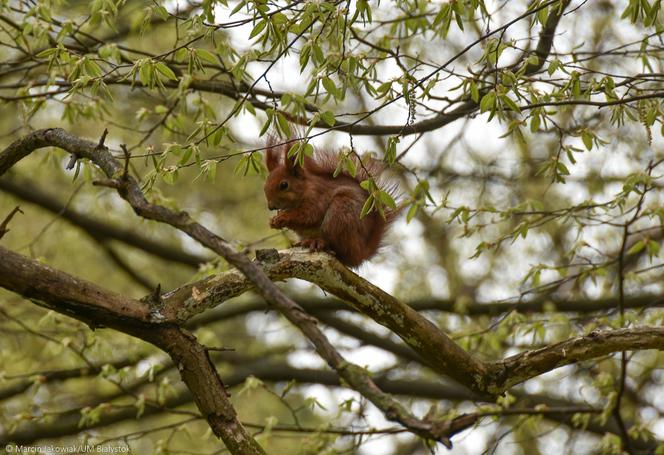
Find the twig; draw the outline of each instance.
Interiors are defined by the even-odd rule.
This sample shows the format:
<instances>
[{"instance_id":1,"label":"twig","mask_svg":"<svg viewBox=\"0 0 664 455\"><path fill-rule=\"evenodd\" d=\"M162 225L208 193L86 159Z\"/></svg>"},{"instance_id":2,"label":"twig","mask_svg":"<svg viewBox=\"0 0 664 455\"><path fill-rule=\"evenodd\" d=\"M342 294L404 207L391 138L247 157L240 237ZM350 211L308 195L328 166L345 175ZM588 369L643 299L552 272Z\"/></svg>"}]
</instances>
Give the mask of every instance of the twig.
<instances>
[{"instance_id":1,"label":"twig","mask_svg":"<svg viewBox=\"0 0 664 455\"><path fill-rule=\"evenodd\" d=\"M0 224L0 238L2 238L9 230L7 227L10 222L15 215L15 214L20 212L22 214L24 213L20 208L19 206L16 206L7 216Z\"/></svg>"}]
</instances>

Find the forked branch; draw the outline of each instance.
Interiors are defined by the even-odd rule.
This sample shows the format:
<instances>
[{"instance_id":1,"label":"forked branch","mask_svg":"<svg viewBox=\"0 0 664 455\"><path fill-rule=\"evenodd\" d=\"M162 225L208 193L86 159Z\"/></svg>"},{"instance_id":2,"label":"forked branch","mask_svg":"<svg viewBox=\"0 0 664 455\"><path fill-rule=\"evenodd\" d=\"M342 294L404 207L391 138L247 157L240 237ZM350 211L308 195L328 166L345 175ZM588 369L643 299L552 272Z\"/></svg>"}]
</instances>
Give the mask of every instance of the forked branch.
<instances>
[{"instance_id":1,"label":"forked branch","mask_svg":"<svg viewBox=\"0 0 664 455\"><path fill-rule=\"evenodd\" d=\"M0 176L21 159L37 149L48 146L55 146L63 149L80 159L88 159L101 169L107 178L97 183L117 190L119 195L127 201L139 216L167 224L183 232L220 255L239 270L259 293L301 331L314 346L317 352L340 377L382 411L387 418L400 423L413 432L425 438L438 441L447 446L451 446L448 438L453 430L447 421L431 421L417 418L392 396L381 391L364 369L347 361L333 346L318 326L318 321L308 314L276 286L258 265L242 254L235 251L231 245L192 219L184 212L175 212L165 207L150 203L145 197L137 181L125 172L123 164L115 159L101 139L98 144L72 135L61 128L37 130L15 142L0 154ZM153 310L159 305L153 305L151 316L153 321L164 323L162 312ZM471 368L476 364L469 362L464 368ZM465 353L460 349L456 349L460 353Z\"/></svg>"}]
</instances>

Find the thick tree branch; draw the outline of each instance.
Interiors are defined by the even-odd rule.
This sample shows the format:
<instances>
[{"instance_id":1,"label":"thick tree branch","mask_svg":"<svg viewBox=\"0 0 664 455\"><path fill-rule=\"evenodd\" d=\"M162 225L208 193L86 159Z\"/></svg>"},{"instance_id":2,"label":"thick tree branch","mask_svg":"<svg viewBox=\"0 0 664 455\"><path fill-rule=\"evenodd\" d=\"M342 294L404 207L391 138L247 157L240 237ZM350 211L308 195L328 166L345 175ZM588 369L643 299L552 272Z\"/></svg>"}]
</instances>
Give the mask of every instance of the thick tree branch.
<instances>
[{"instance_id":1,"label":"thick tree branch","mask_svg":"<svg viewBox=\"0 0 664 455\"><path fill-rule=\"evenodd\" d=\"M624 350L664 348L664 329L650 328L605 332L575 339L538 350L526 352L498 362L485 362L465 352L434 325L415 311L354 274L327 254L310 254L291 250L281 254L266 252L262 254L264 261L258 264L235 252L224 241L193 221L184 213L174 213L166 208L149 204L144 198L136 182L125 174L121 165L102 147L69 135L61 130L42 130L31 134L36 138L19 140L18 145L31 146L48 142L61 146L77 156L91 159L105 171L121 194L140 215L171 224L223 255L244 272L232 271L183 287L164 296L158 304L147 309L144 303L129 306L138 313L130 315L131 319L150 322L156 320L184 322L195 314L255 287L312 341L321 355L345 380L382 410L387 417L400 422L415 433L444 442L448 422L428 422L414 418L404 407L379 389L363 370L343 359L316 326L316 321L276 288L271 281L296 277L310 281L350 303L357 309L397 334L436 370L446 374L478 392L500 393L514 385L563 365ZM23 259L18 255L5 250L0 252L9 259L2 264L9 267L0 279L0 285L51 305L54 291L63 292L57 285L53 290L43 281L28 287L26 277L9 277ZM94 289L82 293L57 295L54 299L65 303L66 313L79 317L89 311L88 304L103 308L112 320L128 311L127 305L91 299L89 294L100 296L104 290ZM0 172L28 154L15 143L0 155ZM163 335L151 342L171 350L186 343L168 343L175 335ZM58 281L74 279L58 272L49 271ZM80 282L69 281L70 285L86 289ZM196 357L195 352L190 352L183 357ZM200 387L191 376L188 381ZM50 275L42 270L41 277ZM206 403L198 402L205 409Z\"/></svg>"},{"instance_id":2,"label":"thick tree branch","mask_svg":"<svg viewBox=\"0 0 664 455\"><path fill-rule=\"evenodd\" d=\"M95 163L109 178L99 184L117 189L120 196L125 199L139 216L171 225L222 256L240 271L266 300L276 308L311 341L319 355L347 382L383 412L387 418L399 422L413 432L423 437L441 442L447 446L451 446L446 432L450 425L447 421L434 422L417 419L400 403L377 387L365 370L349 362L339 354L317 325L317 321L277 288L259 267L221 238L190 218L186 212L176 213L165 207L148 202L137 181L126 173L122 164L118 162L103 144L104 135L98 144L76 137L61 129L46 129L36 131L15 142L0 154L0 176L21 159L37 149L48 146L56 146L66 150L79 159L88 159ZM468 364L461 367L467 370L477 366L475 361ZM163 317L166 313L158 310L153 317ZM473 383L477 390L481 390L481 385ZM463 353L457 346L456 352Z\"/></svg>"},{"instance_id":3,"label":"thick tree branch","mask_svg":"<svg viewBox=\"0 0 664 455\"><path fill-rule=\"evenodd\" d=\"M286 250L273 257L277 261L263 263L263 269L271 280L283 280L289 278L297 278L309 281L349 303L356 309L397 334L435 370L445 374L476 391L484 391L483 379L486 373L482 363L463 350L432 323L414 310L355 274L328 254L311 254L302 250ZM183 322L191 318L194 314L217 305L228 299L241 294L253 288L253 284L236 271L230 271L182 287L163 296L165 318Z\"/></svg>"},{"instance_id":4,"label":"thick tree branch","mask_svg":"<svg viewBox=\"0 0 664 455\"><path fill-rule=\"evenodd\" d=\"M494 363L493 372L494 378L491 382L499 389L506 389L559 367L623 351L632 351L652 349L664 350L664 327L636 327L627 329L605 330L596 330L584 336L578 337L536 350L528 351L509 357L501 361Z\"/></svg>"},{"instance_id":5,"label":"thick tree branch","mask_svg":"<svg viewBox=\"0 0 664 455\"><path fill-rule=\"evenodd\" d=\"M653 328L649 327L597 332L540 349L519 354L498 362L484 362L465 352L421 315L342 266L332 257L324 253L309 253L302 250L287 250L279 253L277 261L264 263L264 270L272 280L297 278L312 282L328 292L342 298L357 310L367 315L400 336L429 366L471 388L476 384L482 384L480 391L499 394L515 385L558 367L624 350L659 349L664 350L664 328ZM234 270L190 284L164 295L164 313L167 318L173 317L177 320L187 320L193 314L221 303L250 289L251 283ZM459 375L461 362L470 362L483 372L472 378Z\"/></svg>"},{"instance_id":6,"label":"thick tree branch","mask_svg":"<svg viewBox=\"0 0 664 455\"><path fill-rule=\"evenodd\" d=\"M179 368L183 380L191 392L202 414L208 421L215 434L221 438L232 453L245 454L260 454L264 452L241 424L211 361L203 347L190 335L173 325L151 323L157 313L148 303L133 300L106 290L84 280L78 279L0 247L0 286L30 299L39 304L94 326L104 325L147 341L161 348L168 353Z\"/></svg>"},{"instance_id":7,"label":"thick tree branch","mask_svg":"<svg viewBox=\"0 0 664 455\"><path fill-rule=\"evenodd\" d=\"M230 401L228 393L218 374L215 366L204 347L198 343L194 336L176 326L168 325L161 325L158 329L147 333L144 339L158 346L170 355L188 389L191 393L199 411L205 417L214 433L221 438L231 453L236 454L265 454L264 450L247 431L240 421Z\"/></svg>"},{"instance_id":8,"label":"thick tree branch","mask_svg":"<svg viewBox=\"0 0 664 455\"><path fill-rule=\"evenodd\" d=\"M192 342L187 334L175 334L173 326L160 326L158 335L144 323L139 330L128 323L152 320L146 303L129 300L28 259L0 247L0 285L78 319L99 321L130 334L140 333L142 338L163 348L178 360L175 364L188 365L185 359L196 359L196 370L201 367L200 358L207 359L207 354L200 350L192 354ZM646 327L596 332L537 350L524 352L501 361L486 364L487 375L479 379L491 393L498 393L526 380L561 366L625 350L664 349L664 328ZM219 283L218 276L187 288L209 302L214 301L209 295L219 294L222 289L213 289ZM180 371L186 382L202 387L194 381L202 377L210 378L212 373L184 377L192 371ZM243 277L240 284L224 281L224 286L233 289L235 293L250 286ZM176 295L184 295L182 288L164 297L164 308L174 304ZM291 258L284 269L292 272L303 267L302 263L296 265ZM369 286L355 289L355 296L377 291ZM273 267L267 271L272 276L284 272ZM406 318L412 316L409 312L398 312L397 316ZM310 272L299 272L300 277L311 276ZM187 354L175 351L182 346ZM322 253L308 256L327 257ZM336 289L341 295L348 291ZM291 255L307 256L304 252ZM398 305L390 309L402 310ZM198 404L207 410L204 402ZM226 276L234 274L238 272L227 272ZM191 290L198 287L202 288L198 291Z\"/></svg>"},{"instance_id":9,"label":"thick tree branch","mask_svg":"<svg viewBox=\"0 0 664 455\"><path fill-rule=\"evenodd\" d=\"M147 323L151 320L150 307L145 303L130 299L102 288L94 284L59 271L6 249L0 246L0 287L13 291L46 307L85 322L94 327L101 325L112 327L121 327L125 324L134 324Z\"/></svg>"}]
</instances>

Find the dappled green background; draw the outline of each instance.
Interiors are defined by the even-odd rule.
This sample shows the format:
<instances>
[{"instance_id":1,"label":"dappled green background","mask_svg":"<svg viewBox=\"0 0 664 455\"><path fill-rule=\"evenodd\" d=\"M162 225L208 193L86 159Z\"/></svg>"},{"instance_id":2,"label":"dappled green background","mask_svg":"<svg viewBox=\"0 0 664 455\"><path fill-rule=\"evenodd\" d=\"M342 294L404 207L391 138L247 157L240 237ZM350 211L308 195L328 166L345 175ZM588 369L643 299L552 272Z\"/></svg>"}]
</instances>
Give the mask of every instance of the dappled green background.
<instances>
[{"instance_id":1,"label":"dappled green background","mask_svg":"<svg viewBox=\"0 0 664 455\"><path fill-rule=\"evenodd\" d=\"M93 1L0 2L0 149L37 127L60 127L96 142L107 127L106 143L121 160L120 144L127 144L132 155L130 171L142 182L149 199L186 212L241 250L289 246L292 234L269 230L262 178L250 165L261 161L262 129L285 134L287 114L300 117L304 100L321 108L317 128L301 127L311 136L341 122L355 121L385 101L398 100L360 122L364 125L412 125L476 97L480 108L454 122L423 134L351 135L332 131L311 140L317 147L350 148L384 158L402 194L405 212L390 234L380 255L358 272L405 302L430 303L428 315L466 348L487 359L495 359L601 328L661 324L661 187L661 26L655 2L572 2L557 31L554 48L540 72L522 75L511 65L533 51L544 16L537 14L478 44L447 67L442 64L477 38L522 14L531 2L289 2L284 4L221 2ZM94 442L139 432L126 443L137 453L192 451L211 454L220 447L201 420L153 433L139 433L189 419L193 404L141 419L144 398L166 408L184 392L178 376L156 349L107 329L94 330L3 291L0 295L0 392L26 379L36 384L0 403L0 435L32 430L40 441L40 431L68 418L74 422L71 435L54 438L61 443L93 437ZM140 219L111 189L91 185L101 174L87 162L66 171L70 157L61 150L42 149L20 162L3 178L50 195L75 212L211 260L199 268L165 260L115 240L101 242L59 216L0 191L0 220L18 204L24 212L13 219L1 245L124 295L143 297L158 283L167 291L206 275L226 270L228 265L171 228ZM320 434L316 429L387 427L388 423L356 394L295 383L250 379L262 366L325 369L304 340L276 314L263 309L230 317L219 310L194 328L205 345L235 349L217 354L220 377L236 382L231 395L243 421L265 427L259 439L271 453L424 453L424 444L413 436ZM592 406L596 411L576 414L574 425L565 426L536 414L488 419L458 439L459 454L497 448L500 453L592 452L618 450L611 414L621 365L609 357L560 369L516 388L499 406ZM654 448L662 435L660 353L649 351L630 355L627 388L620 410L643 447ZM343 353L378 376L440 385L442 380L415 360L372 347L366 334L350 334L336 321L323 319L325 330ZM428 396L414 383L403 399L421 416L435 403L440 414L475 410L472 401ZM654 296L651 301L618 317L617 259L623 243L625 297ZM120 363L127 366L64 381L47 380L38 374L87 366ZM386 341L398 339L368 319L341 310L334 316ZM193 80L236 85L237 99L188 86ZM611 310L557 312L556 304L582 304L614 298ZM132 412L121 424L86 430L86 426L126 408ZM506 312L475 315L468 308L498 302L515 304ZM311 285L288 283L300 301L322 296ZM634 214L645 184L647 193L624 243L623 226ZM244 98L247 87L269 67L268 77L255 83L262 92ZM285 7L249 39L266 12ZM544 311L519 311L519 303L544 302ZM167 72L139 73L157 62L168 63ZM203 141L238 105L241 113ZM440 75L419 87L413 84L437 67ZM216 29L208 24L247 19L252 21ZM270 431L274 423L313 431ZM258 301L250 294L220 308ZM57 42L69 50L56 61ZM302 37L287 54L284 49L301 32ZM280 108L267 117L262 105ZM123 272L115 256L132 270ZM582 105L591 101L613 105Z\"/></svg>"}]
</instances>

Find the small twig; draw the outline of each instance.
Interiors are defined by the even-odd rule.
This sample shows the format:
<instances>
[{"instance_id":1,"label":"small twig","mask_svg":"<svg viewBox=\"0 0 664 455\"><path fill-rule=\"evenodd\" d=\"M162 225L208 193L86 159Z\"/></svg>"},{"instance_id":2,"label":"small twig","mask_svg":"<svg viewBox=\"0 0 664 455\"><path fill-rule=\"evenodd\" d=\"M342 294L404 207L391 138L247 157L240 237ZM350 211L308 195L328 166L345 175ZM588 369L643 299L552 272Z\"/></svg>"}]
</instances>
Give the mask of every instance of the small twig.
<instances>
[{"instance_id":1,"label":"small twig","mask_svg":"<svg viewBox=\"0 0 664 455\"><path fill-rule=\"evenodd\" d=\"M108 133L108 129L106 128L105 128L102 134L96 147L97 150L101 150L105 148L105 140Z\"/></svg>"},{"instance_id":2,"label":"small twig","mask_svg":"<svg viewBox=\"0 0 664 455\"><path fill-rule=\"evenodd\" d=\"M125 161L123 174L122 178L123 180L127 180L128 176L128 172L131 155L131 154L127 148L126 144L121 144L120 146L124 154Z\"/></svg>"},{"instance_id":3,"label":"small twig","mask_svg":"<svg viewBox=\"0 0 664 455\"><path fill-rule=\"evenodd\" d=\"M163 302L161 295L161 285L162 284L158 283L151 293L142 298L141 301L148 303L151 306L161 306Z\"/></svg>"},{"instance_id":4,"label":"small twig","mask_svg":"<svg viewBox=\"0 0 664 455\"><path fill-rule=\"evenodd\" d=\"M150 297L150 299L154 302L161 302L161 285L159 282L156 287Z\"/></svg>"},{"instance_id":5,"label":"small twig","mask_svg":"<svg viewBox=\"0 0 664 455\"><path fill-rule=\"evenodd\" d=\"M115 179L99 179L101 180L96 180L92 182L93 186L99 186L111 188L115 189L120 190L124 188L124 185L119 181Z\"/></svg>"},{"instance_id":6,"label":"small twig","mask_svg":"<svg viewBox=\"0 0 664 455\"><path fill-rule=\"evenodd\" d=\"M68 163L66 166L66 169L69 170L73 169L75 165L79 158L78 154L74 153L73 152ZM104 130L102 134L96 147L96 149L104 149L106 145L104 145L106 137L108 133L108 129L104 129Z\"/></svg>"},{"instance_id":7,"label":"small twig","mask_svg":"<svg viewBox=\"0 0 664 455\"><path fill-rule=\"evenodd\" d=\"M77 154L72 154L68 163L66 166L66 169L69 170L73 169L78 159L79 158Z\"/></svg>"},{"instance_id":8,"label":"small twig","mask_svg":"<svg viewBox=\"0 0 664 455\"><path fill-rule=\"evenodd\" d=\"M17 212L24 213L20 208L19 206L16 206L0 224L0 238L2 238L9 230L7 227L12 218L14 217Z\"/></svg>"}]
</instances>

